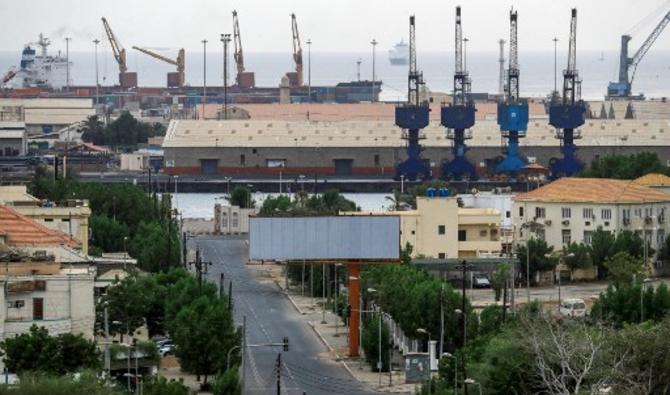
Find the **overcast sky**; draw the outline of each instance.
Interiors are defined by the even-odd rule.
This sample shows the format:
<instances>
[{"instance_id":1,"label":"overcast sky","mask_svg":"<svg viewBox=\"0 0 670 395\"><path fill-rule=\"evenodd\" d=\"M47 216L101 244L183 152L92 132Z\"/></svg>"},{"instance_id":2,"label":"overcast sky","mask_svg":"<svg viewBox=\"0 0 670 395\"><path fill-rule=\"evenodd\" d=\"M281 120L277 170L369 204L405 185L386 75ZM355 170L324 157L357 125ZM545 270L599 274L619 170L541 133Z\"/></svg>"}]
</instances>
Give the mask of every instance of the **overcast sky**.
<instances>
[{"instance_id":1,"label":"overcast sky","mask_svg":"<svg viewBox=\"0 0 670 395\"><path fill-rule=\"evenodd\" d=\"M380 49L387 49L402 37L407 38L408 16L415 13L417 20L417 43L419 50L451 50L453 46L454 8L458 3L454 1L415 0L175 0L0 0L3 33L0 37L0 50L19 50L27 42L36 40L38 33L43 32L51 38L56 50L64 47L63 38L72 36L71 50L91 50L93 38L105 39L100 17L105 16L122 44L129 49L133 45L157 48L184 48L200 52L202 39L208 39L219 50L219 33L232 32L231 10L238 9L245 52L291 51L290 12L296 12L303 45L308 37L313 41L312 51L360 52L370 50L369 42L374 36L380 43ZM577 6L579 11L578 46L580 50L617 50L621 34L628 32L656 11L634 34L633 49L637 47L670 7L669 0L462 0L464 32L470 40L468 51L496 50L498 38L508 38L508 13L511 6L519 11L519 41L521 50L548 50L552 48L551 40L555 35L565 44L569 31L570 7ZM670 28L658 39L655 49L670 49Z\"/></svg>"}]
</instances>

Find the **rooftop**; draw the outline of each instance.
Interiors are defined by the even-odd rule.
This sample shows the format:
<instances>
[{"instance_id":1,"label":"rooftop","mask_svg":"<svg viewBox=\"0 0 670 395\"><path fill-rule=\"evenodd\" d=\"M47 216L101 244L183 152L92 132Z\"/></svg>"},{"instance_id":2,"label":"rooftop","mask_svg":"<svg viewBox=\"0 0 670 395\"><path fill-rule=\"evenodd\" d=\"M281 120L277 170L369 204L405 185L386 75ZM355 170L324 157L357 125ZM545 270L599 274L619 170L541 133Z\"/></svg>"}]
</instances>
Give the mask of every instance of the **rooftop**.
<instances>
[{"instance_id":1,"label":"rooftop","mask_svg":"<svg viewBox=\"0 0 670 395\"><path fill-rule=\"evenodd\" d=\"M43 246L66 245L73 247L77 247L80 243L75 239L64 233L50 229L27 217L19 213L11 207L0 205L0 235L6 238L6 244L13 246L21 246L25 247L32 246Z\"/></svg>"},{"instance_id":2,"label":"rooftop","mask_svg":"<svg viewBox=\"0 0 670 395\"><path fill-rule=\"evenodd\" d=\"M565 177L529 192L517 195L514 200L518 202L559 202L582 203L634 203L657 202L670 202L670 194L636 184L630 180L603 179L591 178L575 178Z\"/></svg>"},{"instance_id":3,"label":"rooftop","mask_svg":"<svg viewBox=\"0 0 670 395\"><path fill-rule=\"evenodd\" d=\"M666 186L670 187L670 177L663 174L655 173L650 173L636 179L632 182L638 185L652 187Z\"/></svg>"},{"instance_id":4,"label":"rooftop","mask_svg":"<svg viewBox=\"0 0 670 395\"><path fill-rule=\"evenodd\" d=\"M18 186L0 186L0 204L28 203L35 204L39 203L41 201L39 199L28 193L26 185L20 185Z\"/></svg>"}]
</instances>

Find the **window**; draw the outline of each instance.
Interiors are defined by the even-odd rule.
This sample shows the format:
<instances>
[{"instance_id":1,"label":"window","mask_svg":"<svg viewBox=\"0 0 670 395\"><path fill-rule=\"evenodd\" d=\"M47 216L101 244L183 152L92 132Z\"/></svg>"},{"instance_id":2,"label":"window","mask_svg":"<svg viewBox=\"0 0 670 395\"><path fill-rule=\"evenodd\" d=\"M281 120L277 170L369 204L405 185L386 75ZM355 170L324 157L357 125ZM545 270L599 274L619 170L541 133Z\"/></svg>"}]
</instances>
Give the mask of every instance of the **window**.
<instances>
[{"instance_id":1,"label":"window","mask_svg":"<svg viewBox=\"0 0 670 395\"><path fill-rule=\"evenodd\" d=\"M603 220L610 220L612 215L611 209L601 209L601 216Z\"/></svg>"},{"instance_id":2,"label":"window","mask_svg":"<svg viewBox=\"0 0 670 395\"><path fill-rule=\"evenodd\" d=\"M53 222L53 218L45 218L44 221L47 222Z\"/></svg>"},{"instance_id":3,"label":"window","mask_svg":"<svg viewBox=\"0 0 670 395\"><path fill-rule=\"evenodd\" d=\"M523 207L519 207L519 216L522 217L524 216L524 209Z\"/></svg>"},{"instance_id":4,"label":"window","mask_svg":"<svg viewBox=\"0 0 670 395\"><path fill-rule=\"evenodd\" d=\"M488 231L485 229L481 230L480 231L480 237L486 237L488 235Z\"/></svg>"},{"instance_id":5,"label":"window","mask_svg":"<svg viewBox=\"0 0 670 395\"><path fill-rule=\"evenodd\" d=\"M592 219L593 217L593 209L591 208L584 208L583 211L583 218L586 219Z\"/></svg>"},{"instance_id":6,"label":"window","mask_svg":"<svg viewBox=\"0 0 670 395\"><path fill-rule=\"evenodd\" d=\"M234 212L232 215L232 226L233 228L237 228L238 226L238 213Z\"/></svg>"},{"instance_id":7,"label":"window","mask_svg":"<svg viewBox=\"0 0 670 395\"><path fill-rule=\"evenodd\" d=\"M571 218L571 208L569 208L563 207L562 209L561 207L562 218Z\"/></svg>"},{"instance_id":8,"label":"window","mask_svg":"<svg viewBox=\"0 0 670 395\"><path fill-rule=\"evenodd\" d=\"M635 217L640 218L642 217L642 209L640 208L636 208L635 207L634 212Z\"/></svg>"},{"instance_id":9,"label":"window","mask_svg":"<svg viewBox=\"0 0 670 395\"><path fill-rule=\"evenodd\" d=\"M240 156L240 165L245 166L245 156L246 155L242 154Z\"/></svg>"},{"instance_id":10,"label":"window","mask_svg":"<svg viewBox=\"0 0 670 395\"><path fill-rule=\"evenodd\" d=\"M537 239L541 240L545 240L545 230L543 229L538 229L535 233Z\"/></svg>"},{"instance_id":11,"label":"window","mask_svg":"<svg viewBox=\"0 0 670 395\"><path fill-rule=\"evenodd\" d=\"M380 164L380 158L379 154L375 154L374 157L374 164L375 166L379 166Z\"/></svg>"},{"instance_id":12,"label":"window","mask_svg":"<svg viewBox=\"0 0 670 395\"><path fill-rule=\"evenodd\" d=\"M658 209L658 219L659 223L663 223L665 218L665 207L661 207L659 208Z\"/></svg>"},{"instance_id":13,"label":"window","mask_svg":"<svg viewBox=\"0 0 670 395\"><path fill-rule=\"evenodd\" d=\"M652 217L653 215L653 208L649 207L647 208L645 208L645 217Z\"/></svg>"},{"instance_id":14,"label":"window","mask_svg":"<svg viewBox=\"0 0 670 395\"><path fill-rule=\"evenodd\" d=\"M508 210L506 212L506 218L510 218L511 216L511 212L512 211Z\"/></svg>"},{"instance_id":15,"label":"window","mask_svg":"<svg viewBox=\"0 0 670 395\"><path fill-rule=\"evenodd\" d=\"M444 259L446 258L446 254L444 253L438 253L438 259Z\"/></svg>"},{"instance_id":16,"label":"window","mask_svg":"<svg viewBox=\"0 0 670 395\"><path fill-rule=\"evenodd\" d=\"M44 318L44 302L43 298L33 298L33 320L37 321L38 320L43 320Z\"/></svg>"},{"instance_id":17,"label":"window","mask_svg":"<svg viewBox=\"0 0 670 395\"><path fill-rule=\"evenodd\" d=\"M562 233L562 242L565 246L566 245L571 243L571 230L569 229L563 229L561 233Z\"/></svg>"},{"instance_id":18,"label":"window","mask_svg":"<svg viewBox=\"0 0 670 395\"><path fill-rule=\"evenodd\" d=\"M228 226L228 217L226 212L222 213L222 226L223 228L227 228Z\"/></svg>"},{"instance_id":19,"label":"window","mask_svg":"<svg viewBox=\"0 0 670 395\"><path fill-rule=\"evenodd\" d=\"M622 216L624 221L630 221L631 216L631 212L630 209L623 209L622 212Z\"/></svg>"},{"instance_id":20,"label":"window","mask_svg":"<svg viewBox=\"0 0 670 395\"><path fill-rule=\"evenodd\" d=\"M13 308L17 309L22 308L26 305L25 304L24 300L17 300L13 301L9 301L7 304L8 308Z\"/></svg>"},{"instance_id":21,"label":"window","mask_svg":"<svg viewBox=\"0 0 670 395\"><path fill-rule=\"evenodd\" d=\"M466 230L458 230L458 241L466 241Z\"/></svg>"},{"instance_id":22,"label":"window","mask_svg":"<svg viewBox=\"0 0 670 395\"><path fill-rule=\"evenodd\" d=\"M438 225L438 234L440 235L444 235L446 232L445 225Z\"/></svg>"},{"instance_id":23,"label":"window","mask_svg":"<svg viewBox=\"0 0 670 395\"><path fill-rule=\"evenodd\" d=\"M583 242L586 244L591 244L592 240L592 231L584 231L583 236Z\"/></svg>"},{"instance_id":24,"label":"window","mask_svg":"<svg viewBox=\"0 0 670 395\"><path fill-rule=\"evenodd\" d=\"M267 159L266 162L267 167L275 168L276 167L286 167L286 159Z\"/></svg>"},{"instance_id":25,"label":"window","mask_svg":"<svg viewBox=\"0 0 670 395\"><path fill-rule=\"evenodd\" d=\"M660 246L663 246L665 241L665 233L663 229L659 229L657 232L657 238L656 242L657 248L660 248Z\"/></svg>"},{"instance_id":26,"label":"window","mask_svg":"<svg viewBox=\"0 0 670 395\"><path fill-rule=\"evenodd\" d=\"M535 210L535 217L538 218L545 218L546 215L546 211L544 207L536 207Z\"/></svg>"}]
</instances>

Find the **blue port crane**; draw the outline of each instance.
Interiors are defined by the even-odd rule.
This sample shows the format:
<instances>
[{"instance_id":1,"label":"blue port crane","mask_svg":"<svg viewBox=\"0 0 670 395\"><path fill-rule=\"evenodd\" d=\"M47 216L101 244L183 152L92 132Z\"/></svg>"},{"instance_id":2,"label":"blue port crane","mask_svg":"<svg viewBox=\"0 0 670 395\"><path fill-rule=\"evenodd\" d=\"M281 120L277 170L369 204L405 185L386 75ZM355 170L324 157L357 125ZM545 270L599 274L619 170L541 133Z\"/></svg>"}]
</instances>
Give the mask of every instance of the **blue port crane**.
<instances>
[{"instance_id":1,"label":"blue port crane","mask_svg":"<svg viewBox=\"0 0 670 395\"><path fill-rule=\"evenodd\" d=\"M526 160L519 151L519 139L526 136L529 117L529 113L527 100L520 98L520 73L518 57L518 42L517 38L518 24L518 13L511 9L510 19L509 61L504 92L498 105L497 120L503 138L508 139L504 158L495 168L495 174L508 174L514 177L520 170L526 166Z\"/></svg>"},{"instance_id":2,"label":"blue port crane","mask_svg":"<svg viewBox=\"0 0 670 395\"><path fill-rule=\"evenodd\" d=\"M424 84L422 72L417 71L415 33L415 18L412 14L409 19L410 25L410 40L409 44L410 50L410 57L408 79L408 102L395 108L395 124L403 130L402 138L407 140L407 160L396 165L396 179L403 177L411 182L419 179L429 179L432 175L429 163L421 158L422 147L419 140L426 137L421 135L420 130L428 126L430 108L426 102L421 102L419 95L420 87Z\"/></svg>"},{"instance_id":3,"label":"blue port crane","mask_svg":"<svg viewBox=\"0 0 670 395\"><path fill-rule=\"evenodd\" d=\"M452 150L454 158L450 161L445 162L442 167L442 178L460 180L465 177L476 179L475 167L466 159L467 148L464 140L472 138L472 134L466 134L466 130L475 125L475 107L470 95L471 81L463 63L463 37L461 21L461 8L456 6L455 43L455 66L453 99L452 104L441 107L441 124L447 128L447 138L454 141Z\"/></svg>"},{"instance_id":4,"label":"blue port crane","mask_svg":"<svg viewBox=\"0 0 670 395\"><path fill-rule=\"evenodd\" d=\"M629 35L621 35L621 45L619 65L619 77L618 82L610 82L607 91L607 98L612 99L624 99L633 98L642 99L643 95L632 97L632 85L638 65L663 31L670 22L670 9L664 16L637 51L632 58L628 56L628 45L632 37Z\"/></svg>"},{"instance_id":5,"label":"blue port crane","mask_svg":"<svg viewBox=\"0 0 670 395\"><path fill-rule=\"evenodd\" d=\"M581 82L576 65L576 43L577 21L577 10L572 8L571 13L570 33L567 69L563 73L563 85L562 96L550 104L549 111L549 123L557 129L556 137L562 142L561 150L563 158L552 158L550 162L551 178L576 175L583 169L584 165L576 156L577 148L574 141L582 136L574 130L584 124L585 120L586 105L581 98Z\"/></svg>"}]
</instances>

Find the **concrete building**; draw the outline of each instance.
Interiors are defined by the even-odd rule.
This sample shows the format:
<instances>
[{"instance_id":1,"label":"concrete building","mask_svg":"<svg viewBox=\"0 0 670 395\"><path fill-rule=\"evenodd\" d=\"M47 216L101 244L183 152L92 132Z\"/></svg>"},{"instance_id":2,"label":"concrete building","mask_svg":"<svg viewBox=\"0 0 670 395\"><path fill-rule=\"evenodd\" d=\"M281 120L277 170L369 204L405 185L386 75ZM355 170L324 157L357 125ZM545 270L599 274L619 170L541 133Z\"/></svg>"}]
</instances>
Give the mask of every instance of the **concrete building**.
<instances>
[{"instance_id":1,"label":"concrete building","mask_svg":"<svg viewBox=\"0 0 670 395\"><path fill-rule=\"evenodd\" d=\"M6 157L25 156L27 153L27 137L25 125L23 122L8 121L0 121L0 157Z\"/></svg>"},{"instance_id":2,"label":"concrete building","mask_svg":"<svg viewBox=\"0 0 670 395\"><path fill-rule=\"evenodd\" d=\"M204 121L182 120L171 120L163 145L165 160L165 172L169 174L278 176L280 172L285 175L334 175L387 176L395 174L395 165L406 158L405 145L401 129L395 126L392 119L315 121L311 120L257 120L252 116L251 120ZM670 157L670 120L589 120L576 132L582 137L578 141L578 156L586 163L603 155L636 153L642 150L655 153L663 160ZM499 127L494 119L480 120L468 133L473 137L468 142L468 156L480 175L487 174L501 156L501 140ZM547 166L552 158L561 157L560 142L555 137L555 129L549 125L546 119L535 119L530 121L527 137L521 140L521 151L531 162ZM423 157L429 162L435 176L440 175L440 167L443 162L452 158L451 147L452 141L446 138L446 130L434 116L429 126L423 130Z\"/></svg>"},{"instance_id":3,"label":"concrete building","mask_svg":"<svg viewBox=\"0 0 670 395\"><path fill-rule=\"evenodd\" d=\"M0 119L25 122L27 134L51 133L77 122L84 121L88 117L95 114L95 110L93 106L93 99L87 98L35 98L31 99L0 99Z\"/></svg>"},{"instance_id":4,"label":"concrete building","mask_svg":"<svg viewBox=\"0 0 670 395\"><path fill-rule=\"evenodd\" d=\"M496 188L492 191L487 191L483 192L477 191L472 191L475 193L465 194L459 194L458 196L462 201L465 208L492 208L497 210L500 214L500 225L503 230L512 229L513 225L512 217L513 199L516 194L512 194L510 188Z\"/></svg>"},{"instance_id":5,"label":"concrete building","mask_svg":"<svg viewBox=\"0 0 670 395\"><path fill-rule=\"evenodd\" d=\"M670 177L666 175L662 174L654 173L650 173L636 179L633 182L637 185L643 186L662 191L670 194Z\"/></svg>"},{"instance_id":6,"label":"concrete building","mask_svg":"<svg viewBox=\"0 0 670 395\"><path fill-rule=\"evenodd\" d=\"M401 220L401 247L409 243L413 246L413 255L442 259L455 258L465 258L483 256L500 253L502 247L500 235L500 214L496 209L478 208L459 208L457 199L453 197L442 198L417 197L417 210L384 212L344 212L340 215L398 215Z\"/></svg>"},{"instance_id":7,"label":"concrete building","mask_svg":"<svg viewBox=\"0 0 670 395\"><path fill-rule=\"evenodd\" d=\"M578 178L562 178L535 190L517 195L514 199L513 218L516 242L525 242L529 237L542 238L556 250L560 250L570 242L590 243L593 232L601 226L604 231L615 232L626 230L635 232L648 241L653 249L657 250L670 232L667 216L670 208L670 194L661 191L636 184L635 181L625 180ZM528 228L533 223L537 224L532 232Z\"/></svg>"},{"instance_id":8,"label":"concrete building","mask_svg":"<svg viewBox=\"0 0 670 395\"><path fill-rule=\"evenodd\" d=\"M89 226L89 219L91 215L91 210L86 200L70 200L58 203L48 202L43 202L27 192L26 186L0 186L0 204L10 206L19 213L33 220L49 229L61 232L77 240L82 254L88 255Z\"/></svg>"},{"instance_id":9,"label":"concrete building","mask_svg":"<svg viewBox=\"0 0 670 395\"><path fill-rule=\"evenodd\" d=\"M214 208L214 234L245 234L249 232L249 217L255 213L255 209L249 209L241 208L238 206L232 206L216 204Z\"/></svg>"}]
</instances>

